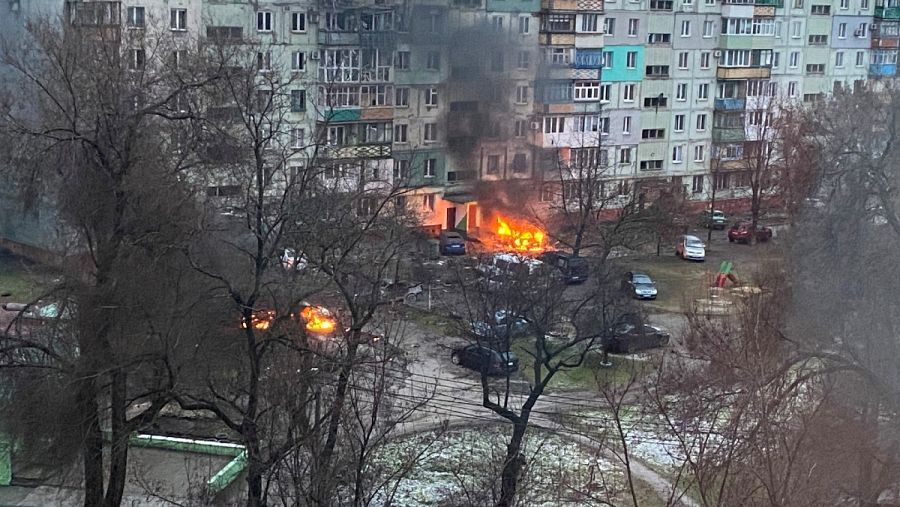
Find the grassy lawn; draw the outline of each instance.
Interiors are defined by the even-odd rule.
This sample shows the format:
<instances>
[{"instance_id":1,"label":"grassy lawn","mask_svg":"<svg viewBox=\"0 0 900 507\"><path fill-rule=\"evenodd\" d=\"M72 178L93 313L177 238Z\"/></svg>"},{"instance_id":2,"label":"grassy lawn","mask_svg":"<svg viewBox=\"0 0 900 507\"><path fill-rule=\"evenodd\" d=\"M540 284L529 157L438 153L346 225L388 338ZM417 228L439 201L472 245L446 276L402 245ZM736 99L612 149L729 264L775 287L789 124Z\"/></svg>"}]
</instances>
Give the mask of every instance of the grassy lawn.
<instances>
[{"instance_id":1,"label":"grassy lawn","mask_svg":"<svg viewBox=\"0 0 900 507\"><path fill-rule=\"evenodd\" d=\"M2 301L29 302L40 295L52 284L52 280L56 276L52 269L41 265L35 264L6 252L0 252L0 292Z\"/></svg>"},{"instance_id":2,"label":"grassy lawn","mask_svg":"<svg viewBox=\"0 0 900 507\"><path fill-rule=\"evenodd\" d=\"M670 255L632 257L624 261L624 267L633 271L641 271L647 274L656 282L659 293L657 300L643 302L647 306L658 311L671 312L681 312L686 301L700 296L709 285L709 281L718 270L719 263L711 260L702 263L686 261L669 254Z\"/></svg>"},{"instance_id":3,"label":"grassy lawn","mask_svg":"<svg viewBox=\"0 0 900 507\"><path fill-rule=\"evenodd\" d=\"M631 356L612 356L608 357L613 366L602 366L602 354L591 352L587 356L582 364L578 367L557 372L551 380L548 386L549 390L588 390L595 391L604 386L616 387L626 385L631 377L635 376L639 379L652 365L648 360L635 358ZM527 338L514 341L511 348L519 358L521 371L526 380L531 381L531 368L532 356L530 351L534 350L534 339Z\"/></svg>"}]
</instances>

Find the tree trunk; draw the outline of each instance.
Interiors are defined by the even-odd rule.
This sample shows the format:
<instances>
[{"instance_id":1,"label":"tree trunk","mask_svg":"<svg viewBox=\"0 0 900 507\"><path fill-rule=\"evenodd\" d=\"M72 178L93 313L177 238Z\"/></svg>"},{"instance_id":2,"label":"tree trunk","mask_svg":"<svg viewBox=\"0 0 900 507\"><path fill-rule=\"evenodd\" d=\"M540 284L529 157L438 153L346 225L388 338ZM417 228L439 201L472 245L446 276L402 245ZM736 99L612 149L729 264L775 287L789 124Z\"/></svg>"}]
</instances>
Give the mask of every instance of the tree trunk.
<instances>
[{"instance_id":1,"label":"tree trunk","mask_svg":"<svg viewBox=\"0 0 900 507\"><path fill-rule=\"evenodd\" d=\"M111 400L111 431L109 477L105 500L105 507L116 507L121 504L126 480L129 436L126 426L126 413L127 395L126 390L127 374L118 368L112 375L110 390Z\"/></svg>"},{"instance_id":2,"label":"tree trunk","mask_svg":"<svg viewBox=\"0 0 900 507\"><path fill-rule=\"evenodd\" d=\"M83 418L81 431L84 439L82 445L82 457L84 480L84 507L95 507L103 504L103 439L99 422L99 417L96 399L96 387L92 376L86 376L80 380L77 393L78 403Z\"/></svg>"},{"instance_id":3,"label":"tree trunk","mask_svg":"<svg viewBox=\"0 0 900 507\"><path fill-rule=\"evenodd\" d=\"M525 459L521 452L522 444L527 426L527 421L521 420L514 424L514 428L513 435L507 447L507 454L501 476L501 496L495 507L511 507L515 499L518 481Z\"/></svg>"},{"instance_id":4,"label":"tree trunk","mask_svg":"<svg viewBox=\"0 0 900 507\"><path fill-rule=\"evenodd\" d=\"M248 488L247 500L246 507L260 507L264 505L263 500L263 469L260 459L260 454L258 434L255 423L251 421L245 421L242 431L247 452L247 476L246 480Z\"/></svg>"}]
</instances>

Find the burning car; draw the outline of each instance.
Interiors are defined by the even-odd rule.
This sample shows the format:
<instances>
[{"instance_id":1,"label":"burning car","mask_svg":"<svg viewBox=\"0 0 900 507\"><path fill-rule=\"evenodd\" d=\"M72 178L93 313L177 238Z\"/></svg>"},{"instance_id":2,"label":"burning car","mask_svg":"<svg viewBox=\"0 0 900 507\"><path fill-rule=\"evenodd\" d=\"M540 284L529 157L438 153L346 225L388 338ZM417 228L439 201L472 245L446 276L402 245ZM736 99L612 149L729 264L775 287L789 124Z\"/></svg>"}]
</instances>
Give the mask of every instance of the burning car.
<instances>
[{"instance_id":1,"label":"burning car","mask_svg":"<svg viewBox=\"0 0 900 507\"><path fill-rule=\"evenodd\" d=\"M542 252L546 249L546 234L539 228L529 223L501 217L497 217L496 238L498 244L496 250L510 251L520 253L532 253L534 254Z\"/></svg>"},{"instance_id":2,"label":"burning car","mask_svg":"<svg viewBox=\"0 0 900 507\"><path fill-rule=\"evenodd\" d=\"M304 323L304 327L307 332L318 335L328 335L334 332L337 327L337 320L329 310L321 306L313 305L306 303L301 303L299 311L290 314L290 317L293 321L298 319ZM255 330L266 330L271 327L277 316L276 311L268 309L254 311L251 320L251 324ZM247 329L247 324L242 320L241 328Z\"/></svg>"}]
</instances>

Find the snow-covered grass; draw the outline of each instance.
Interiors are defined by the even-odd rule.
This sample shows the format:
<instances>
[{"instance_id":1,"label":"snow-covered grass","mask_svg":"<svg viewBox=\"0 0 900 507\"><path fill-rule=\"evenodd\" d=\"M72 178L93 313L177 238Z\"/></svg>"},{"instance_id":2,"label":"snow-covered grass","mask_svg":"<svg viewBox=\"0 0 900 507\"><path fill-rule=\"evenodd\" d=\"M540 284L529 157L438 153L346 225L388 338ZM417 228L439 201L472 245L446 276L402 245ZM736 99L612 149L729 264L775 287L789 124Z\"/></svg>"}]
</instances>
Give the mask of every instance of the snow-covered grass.
<instances>
[{"instance_id":1,"label":"snow-covered grass","mask_svg":"<svg viewBox=\"0 0 900 507\"><path fill-rule=\"evenodd\" d=\"M499 494L499 473L505 456L509 426L453 430L443 434L430 433L411 436L384 446L375 458L374 467L383 470L397 470L425 447L429 448L399 482L391 505L399 507L490 504L491 496ZM526 468L520 483L520 505L524 507L589 507L622 498L625 485L622 467L592 450L556 434L533 430L526 438ZM389 494L389 489L381 493L373 505L384 505Z\"/></svg>"}]
</instances>

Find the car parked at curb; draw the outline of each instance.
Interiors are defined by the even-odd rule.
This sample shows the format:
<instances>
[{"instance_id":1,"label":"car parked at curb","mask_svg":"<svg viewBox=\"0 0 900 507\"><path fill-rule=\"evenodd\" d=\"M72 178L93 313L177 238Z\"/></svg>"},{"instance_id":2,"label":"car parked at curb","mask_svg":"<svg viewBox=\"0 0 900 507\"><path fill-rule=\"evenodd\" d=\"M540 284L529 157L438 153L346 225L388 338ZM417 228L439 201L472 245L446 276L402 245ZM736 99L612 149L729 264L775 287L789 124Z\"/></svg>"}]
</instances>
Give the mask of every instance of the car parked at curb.
<instances>
[{"instance_id":1,"label":"car parked at curb","mask_svg":"<svg viewBox=\"0 0 900 507\"><path fill-rule=\"evenodd\" d=\"M700 225L706 228L709 228L722 230L726 228L727 216L722 210L705 210L701 216L700 221Z\"/></svg>"},{"instance_id":2,"label":"car parked at curb","mask_svg":"<svg viewBox=\"0 0 900 507\"><path fill-rule=\"evenodd\" d=\"M451 355L451 361L455 364L463 366L480 372L486 375L501 375L517 371L519 362L517 357L512 351L502 352L486 346L476 344L472 344L454 350Z\"/></svg>"},{"instance_id":3,"label":"car parked at curb","mask_svg":"<svg viewBox=\"0 0 900 507\"><path fill-rule=\"evenodd\" d=\"M625 273L623 284L623 289L627 290L634 298L641 299L656 299L658 294L658 290L655 283L647 274L639 272L629 272Z\"/></svg>"},{"instance_id":4,"label":"car parked at curb","mask_svg":"<svg viewBox=\"0 0 900 507\"><path fill-rule=\"evenodd\" d=\"M690 260L705 261L705 245L698 237L691 235L683 235L675 248L675 254L685 260Z\"/></svg>"},{"instance_id":5,"label":"car parked at curb","mask_svg":"<svg viewBox=\"0 0 900 507\"><path fill-rule=\"evenodd\" d=\"M608 353L627 354L666 346L670 339L670 333L664 328L647 324L639 321L620 323L612 329L603 341L603 347Z\"/></svg>"},{"instance_id":6,"label":"car parked at curb","mask_svg":"<svg viewBox=\"0 0 900 507\"><path fill-rule=\"evenodd\" d=\"M440 253L443 255L464 255L466 252L466 248L465 241L461 234L455 231L445 230L440 232L439 241Z\"/></svg>"},{"instance_id":7,"label":"car parked at curb","mask_svg":"<svg viewBox=\"0 0 900 507\"><path fill-rule=\"evenodd\" d=\"M749 243L754 236L758 242L765 242L772 238L773 234L772 229L768 227L760 226L754 228L752 222L746 221L741 221L732 225L728 232L728 236L729 242Z\"/></svg>"}]
</instances>

